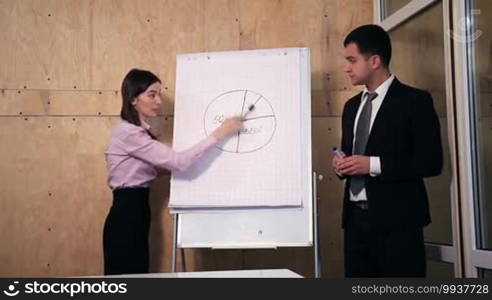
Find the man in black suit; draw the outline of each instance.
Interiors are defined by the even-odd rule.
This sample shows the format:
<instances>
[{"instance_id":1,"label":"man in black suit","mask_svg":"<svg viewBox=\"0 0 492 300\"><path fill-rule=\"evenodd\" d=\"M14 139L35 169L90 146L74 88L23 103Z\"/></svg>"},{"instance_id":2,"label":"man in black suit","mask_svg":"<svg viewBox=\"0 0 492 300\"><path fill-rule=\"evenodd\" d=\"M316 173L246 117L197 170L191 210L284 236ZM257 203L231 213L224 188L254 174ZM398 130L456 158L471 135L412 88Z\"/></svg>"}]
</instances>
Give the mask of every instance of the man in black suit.
<instances>
[{"instance_id":1,"label":"man in black suit","mask_svg":"<svg viewBox=\"0 0 492 300\"><path fill-rule=\"evenodd\" d=\"M344 42L347 65L345 70L353 85L365 85L364 91L349 99L345 104L342 117L342 153L332 159L333 166L339 177L346 180L343 205L342 225L344 232L345 273L347 277L424 277L426 273L426 260L422 228L431 222L426 191L423 178L438 175L442 169L442 151L439 121L433 105L432 97L428 92L402 84L390 73L391 45L389 36L381 27L374 25L364 25L352 31L346 38Z\"/></svg>"}]
</instances>

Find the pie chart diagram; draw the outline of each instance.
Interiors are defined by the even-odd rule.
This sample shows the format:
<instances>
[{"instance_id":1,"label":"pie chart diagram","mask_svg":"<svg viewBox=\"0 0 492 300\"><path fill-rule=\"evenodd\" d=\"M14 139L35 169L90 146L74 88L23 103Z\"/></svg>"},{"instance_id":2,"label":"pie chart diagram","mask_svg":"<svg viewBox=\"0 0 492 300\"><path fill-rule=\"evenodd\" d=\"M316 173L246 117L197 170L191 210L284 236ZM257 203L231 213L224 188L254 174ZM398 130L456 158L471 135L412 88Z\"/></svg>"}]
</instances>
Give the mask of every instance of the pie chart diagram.
<instances>
[{"instance_id":1,"label":"pie chart diagram","mask_svg":"<svg viewBox=\"0 0 492 300\"><path fill-rule=\"evenodd\" d=\"M269 100L259 93L248 89L243 89L239 90L234 90L223 93L211 100L205 111L204 118L204 130L208 136L228 118L235 116L244 116L243 120L244 128L239 133L232 136L225 141L218 144L216 147L225 152L238 153L248 153L257 151L269 144L275 134L276 126L276 117L272 106ZM253 104L255 108L248 112L248 108Z\"/></svg>"}]
</instances>

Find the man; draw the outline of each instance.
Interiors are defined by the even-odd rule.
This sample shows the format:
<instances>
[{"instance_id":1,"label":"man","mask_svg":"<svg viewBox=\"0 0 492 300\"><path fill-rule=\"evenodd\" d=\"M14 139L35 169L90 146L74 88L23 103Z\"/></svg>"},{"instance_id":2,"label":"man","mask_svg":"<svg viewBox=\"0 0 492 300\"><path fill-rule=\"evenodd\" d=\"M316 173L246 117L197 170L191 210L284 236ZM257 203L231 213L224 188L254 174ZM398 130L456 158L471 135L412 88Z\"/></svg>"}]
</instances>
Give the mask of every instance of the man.
<instances>
[{"instance_id":1,"label":"man","mask_svg":"<svg viewBox=\"0 0 492 300\"><path fill-rule=\"evenodd\" d=\"M374 25L364 25L352 31L346 38L344 42L347 65L345 70L353 85L365 85L364 91L348 100L344 107L342 118L342 154L333 158L332 164L339 177L346 180L343 206L342 225L344 232L345 273L347 277L424 277L426 273L426 260L422 228L430 223L429 207L423 178L438 175L442 169L442 149L439 123L430 93L403 84L390 73L391 45L389 36L381 27Z\"/></svg>"}]
</instances>

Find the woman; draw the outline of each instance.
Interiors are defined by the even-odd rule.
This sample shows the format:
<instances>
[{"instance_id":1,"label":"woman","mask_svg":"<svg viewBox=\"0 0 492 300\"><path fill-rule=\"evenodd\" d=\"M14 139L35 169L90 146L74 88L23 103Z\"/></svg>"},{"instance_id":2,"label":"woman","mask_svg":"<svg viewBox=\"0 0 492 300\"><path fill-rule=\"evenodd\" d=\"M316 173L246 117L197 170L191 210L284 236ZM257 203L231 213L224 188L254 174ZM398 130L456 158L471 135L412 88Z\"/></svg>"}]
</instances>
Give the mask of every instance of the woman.
<instances>
[{"instance_id":1,"label":"woman","mask_svg":"<svg viewBox=\"0 0 492 300\"><path fill-rule=\"evenodd\" d=\"M105 221L103 237L105 275L118 274L147 273L149 265L148 234L150 225L149 188L151 182L161 170L186 170L191 166L208 150L218 143L218 141L238 132L243 127L240 118L233 118L225 120L212 134L189 149L182 152L175 152L169 147L157 141L150 131L150 127L146 120L157 115L161 102L161 82L159 78L149 71L133 69L124 78L121 89L123 102L121 112L121 120L114 129L106 154L106 159L108 171L108 183L113 191L113 204Z\"/></svg>"}]
</instances>

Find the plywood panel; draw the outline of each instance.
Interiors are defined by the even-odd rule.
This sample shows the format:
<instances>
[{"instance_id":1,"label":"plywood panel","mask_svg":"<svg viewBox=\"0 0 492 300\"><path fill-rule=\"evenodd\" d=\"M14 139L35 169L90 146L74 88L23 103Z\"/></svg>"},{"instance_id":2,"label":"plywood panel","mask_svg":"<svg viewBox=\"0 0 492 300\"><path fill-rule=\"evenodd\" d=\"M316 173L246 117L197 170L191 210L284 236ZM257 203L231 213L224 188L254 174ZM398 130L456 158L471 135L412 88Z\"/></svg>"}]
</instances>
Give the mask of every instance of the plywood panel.
<instances>
[{"instance_id":1,"label":"plywood panel","mask_svg":"<svg viewBox=\"0 0 492 300\"><path fill-rule=\"evenodd\" d=\"M12 116L33 115L45 115L47 110L46 105L48 99L49 91L5 90L1 90L0 95L0 115L4 116L8 115Z\"/></svg>"},{"instance_id":2,"label":"plywood panel","mask_svg":"<svg viewBox=\"0 0 492 300\"><path fill-rule=\"evenodd\" d=\"M210 0L208 1L204 1L204 29L204 51L217 51L238 50L240 37L239 32L240 17L239 12L239 0Z\"/></svg>"},{"instance_id":3,"label":"plywood panel","mask_svg":"<svg viewBox=\"0 0 492 300\"><path fill-rule=\"evenodd\" d=\"M12 228L12 230L1 230L1 239L10 241L7 247L2 247L2 260L6 260L2 271L4 276L44 276L98 274L101 269L101 250L100 246L102 226L110 198L109 190L106 185L106 173L103 153L114 119L106 118L89 118L74 121L70 118L0 118L1 127L12 129L1 131L2 140L9 141L10 147L5 146L1 148L2 156L8 158L1 163L1 169L10 176L4 176L1 193L5 197L2 202L2 228Z\"/></svg>"},{"instance_id":4,"label":"plywood panel","mask_svg":"<svg viewBox=\"0 0 492 300\"><path fill-rule=\"evenodd\" d=\"M45 90L3 90L0 94L0 114L3 116L7 115L14 116L38 116L57 115L55 116L66 115L72 116L87 115L95 116L102 115L119 115L121 107L121 97L119 91L67 91Z\"/></svg>"},{"instance_id":5,"label":"plywood panel","mask_svg":"<svg viewBox=\"0 0 492 300\"><path fill-rule=\"evenodd\" d=\"M95 67L92 74L94 89L118 89L125 74L132 68L136 67L151 70L159 76L170 93L174 94L175 57L177 53L203 51L203 1L164 1L154 0L146 1L145 5L131 0L118 1L96 0L94 4L94 17L93 21L94 31L92 55Z\"/></svg>"},{"instance_id":6,"label":"plywood panel","mask_svg":"<svg viewBox=\"0 0 492 300\"><path fill-rule=\"evenodd\" d=\"M117 91L97 91L75 92L64 92L54 91L49 93L46 105L46 112L50 115L77 115L81 116L88 115L94 116L103 115L110 115L119 116L121 108L121 94Z\"/></svg>"},{"instance_id":7,"label":"plywood panel","mask_svg":"<svg viewBox=\"0 0 492 300\"><path fill-rule=\"evenodd\" d=\"M158 17L165 7L159 3L163 1L148 1L143 5L134 1L123 0L119 1L95 0L93 6L93 35L91 55L95 67L92 71L91 76L93 83L92 89L119 89L123 78L130 69L135 67L149 69L161 76L163 69L163 60L168 54L162 51L159 46L158 39L169 39L165 28L161 33L160 22Z\"/></svg>"},{"instance_id":8,"label":"plywood panel","mask_svg":"<svg viewBox=\"0 0 492 300\"><path fill-rule=\"evenodd\" d=\"M322 54L321 63L324 67L320 78L325 80L318 81L323 85L312 85L315 90L322 88L326 90L342 90L353 89L352 85L343 70L345 66L343 41L348 33L357 27L361 25L373 23L373 1L363 0L365 1L348 1L326 0L324 4L323 12L325 33L322 37L324 40L321 51Z\"/></svg>"},{"instance_id":9,"label":"plywood panel","mask_svg":"<svg viewBox=\"0 0 492 300\"><path fill-rule=\"evenodd\" d=\"M295 47L307 47L311 48L311 69L313 76L313 86L320 86L316 83L319 79L319 75L326 66L322 62L322 44L325 43L324 36L325 28L323 14L323 8L324 2L319 0L294 0L282 1L242 0L240 3L240 49L272 48Z\"/></svg>"},{"instance_id":10,"label":"plywood panel","mask_svg":"<svg viewBox=\"0 0 492 300\"><path fill-rule=\"evenodd\" d=\"M322 30L322 17L323 1L315 0L304 1L300 0L277 1L247 0L240 1L240 25L242 40L246 41L248 36L253 41L249 45L256 48L297 47L311 46L314 48L322 42L320 38Z\"/></svg>"},{"instance_id":11,"label":"plywood panel","mask_svg":"<svg viewBox=\"0 0 492 300\"><path fill-rule=\"evenodd\" d=\"M313 152L313 169L323 176L323 180L318 183L318 206L320 222L319 227L322 260L323 260L322 270L325 277L338 277L343 276L343 249L341 223L341 211L343 195L344 182L339 180L333 172L331 165L332 155L331 149L335 146L339 146L341 139L341 117L332 117L328 118L312 118Z\"/></svg>"},{"instance_id":12,"label":"plywood panel","mask_svg":"<svg viewBox=\"0 0 492 300\"><path fill-rule=\"evenodd\" d=\"M122 100L120 91L70 91L48 90L0 90L0 116L60 116L64 115L69 116L105 116L109 115L116 116L120 114ZM172 101L165 92L163 98L163 104L160 109L159 114L168 116L174 114Z\"/></svg>"},{"instance_id":13,"label":"plywood panel","mask_svg":"<svg viewBox=\"0 0 492 300\"><path fill-rule=\"evenodd\" d=\"M24 1L2 1L6 8L5 12L9 14L6 18L8 25L3 27L6 31L7 39L3 44L4 51L10 54L0 57L1 64L5 70L0 78L0 84L2 88L20 89L24 87L38 89L58 88L67 89L83 89L89 87L90 65L90 17L91 9L89 1L64 0L26 0Z\"/></svg>"},{"instance_id":14,"label":"plywood panel","mask_svg":"<svg viewBox=\"0 0 492 300\"><path fill-rule=\"evenodd\" d=\"M11 130L2 131L1 136L2 140L11 142L16 147L1 147L1 156L9 158L1 163L1 169L11 175L4 178L0 191L1 195L9 195L1 203L2 212L1 227L12 229L0 231L0 237L10 242L0 250L0 258L4 264L2 276L59 276L96 275L102 273L102 230L104 221L112 200L110 189L106 185L106 170L104 158L104 152L111 130L118 118L76 118L46 118L0 118L0 125ZM158 241L163 236L161 227L169 227L165 222L161 222L169 189L166 183L166 176L162 185L155 185L152 201L154 220L152 233L153 241ZM155 131L165 133L171 121L163 121L162 128ZM19 137L18 132L30 133ZM159 243L152 243L154 249Z\"/></svg>"},{"instance_id":15,"label":"plywood panel","mask_svg":"<svg viewBox=\"0 0 492 300\"><path fill-rule=\"evenodd\" d=\"M347 100L351 98L359 93L359 91L353 90L349 90L345 91L312 91L312 96L311 108L312 116L319 117L334 117L336 116L341 117L343 112L343 108Z\"/></svg>"},{"instance_id":16,"label":"plywood panel","mask_svg":"<svg viewBox=\"0 0 492 300\"><path fill-rule=\"evenodd\" d=\"M15 61L15 53L14 48L16 47L15 40L16 31L15 20L15 9L17 1L12 0L8 1L0 1L0 29L0 39L2 41L2 47L0 47L0 65L2 66L0 69L0 88L12 87L15 81L13 77L15 73L15 63L11 63ZM20 88L20 86L16 86L16 88Z\"/></svg>"}]
</instances>

